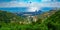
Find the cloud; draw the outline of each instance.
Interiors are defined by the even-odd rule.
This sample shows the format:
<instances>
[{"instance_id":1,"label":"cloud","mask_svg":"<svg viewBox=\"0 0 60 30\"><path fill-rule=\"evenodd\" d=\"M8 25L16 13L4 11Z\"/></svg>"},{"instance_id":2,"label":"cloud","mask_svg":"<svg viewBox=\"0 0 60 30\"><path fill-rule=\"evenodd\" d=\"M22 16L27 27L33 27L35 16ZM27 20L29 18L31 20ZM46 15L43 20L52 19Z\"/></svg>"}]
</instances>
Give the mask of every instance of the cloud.
<instances>
[{"instance_id":1,"label":"cloud","mask_svg":"<svg viewBox=\"0 0 60 30\"><path fill-rule=\"evenodd\" d=\"M8 2L0 3L0 7L60 7L60 2L53 2L45 3L43 2L39 3L35 2L29 3L20 2L14 1L10 1L12 2Z\"/></svg>"},{"instance_id":2,"label":"cloud","mask_svg":"<svg viewBox=\"0 0 60 30\"><path fill-rule=\"evenodd\" d=\"M38 11L39 9L39 7L28 7L30 8L26 11L31 12Z\"/></svg>"},{"instance_id":3,"label":"cloud","mask_svg":"<svg viewBox=\"0 0 60 30\"><path fill-rule=\"evenodd\" d=\"M28 3L25 3L25 2L19 2L14 0L14 1L10 1L10 2L3 2L3 3L0 3L0 8L10 8L10 7L29 7L29 9L27 11L33 12L33 11L39 10L40 8L42 8L42 7L57 7L58 8L60 7L60 2L48 2L48 3L44 1L48 1L48 0L42 0L43 2L38 3L38 2L32 2L32 3L29 2ZM44 2L45 2L45 3Z\"/></svg>"},{"instance_id":4,"label":"cloud","mask_svg":"<svg viewBox=\"0 0 60 30\"><path fill-rule=\"evenodd\" d=\"M27 3L20 2L14 1L10 1L12 2L8 2L0 3L0 7L20 7L23 6L21 7L27 6Z\"/></svg>"},{"instance_id":5,"label":"cloud","mask_svg":"<svg viewBox=\"0 0 60 30\"><path fill-rule=\"evenodd\" d=\"M50 2L52 0L42 0L42 2Z\"/></svg>"}]
</instances>

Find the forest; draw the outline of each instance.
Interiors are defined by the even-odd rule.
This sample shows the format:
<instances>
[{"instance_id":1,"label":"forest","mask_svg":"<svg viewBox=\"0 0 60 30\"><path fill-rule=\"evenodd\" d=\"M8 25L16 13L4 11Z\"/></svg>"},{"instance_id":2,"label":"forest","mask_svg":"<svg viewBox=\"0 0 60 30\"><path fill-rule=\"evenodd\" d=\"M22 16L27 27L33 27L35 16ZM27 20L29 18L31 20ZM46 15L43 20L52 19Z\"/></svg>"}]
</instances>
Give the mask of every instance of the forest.
<instances>
[{"instance_id":1,"label":"forest","mask_svg":"<svg viewBox=\"0 0 60 30\"><path fill-rule=\"evenodd\" d=\"M28 21L27 17L22 17L15 14L14 13L11 13L6 11L2 11L2 10L0 10L0 30L60 30L60 10L56 11L55 10L52 10L48 12L45 12L46 13L40 14L40 15L36 15L36 18L37 19L35 23L32 18L30 18L30 21ZM35 16L34 16L35 17ZM30 22L30 23L29 23Z\"/></svg>"}]
</instances>

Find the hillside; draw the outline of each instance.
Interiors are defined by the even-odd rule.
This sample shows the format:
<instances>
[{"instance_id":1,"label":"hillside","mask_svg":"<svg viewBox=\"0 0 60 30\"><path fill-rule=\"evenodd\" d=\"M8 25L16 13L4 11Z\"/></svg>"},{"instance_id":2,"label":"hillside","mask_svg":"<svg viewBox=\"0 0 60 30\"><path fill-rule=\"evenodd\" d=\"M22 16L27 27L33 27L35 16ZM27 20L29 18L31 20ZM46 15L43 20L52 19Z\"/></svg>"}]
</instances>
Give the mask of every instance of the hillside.
<instances>
[{"instance_id":1,"label":"hillside","mask_svg":"<svg viewBox=\"0 0 60 30\"><path fill-rule=\"evenodd\" d=\"M15 14L9 12L3 11L0 10L0 22L8 23L13 21L18 22L18 21L22 21L24 19L22 17L18 16Z\"/></svg>"},{"instance_id":2,"label":"hillside","mask_svg":"<svg viewBox=\"0 0 60 30\"><path fill-rule=\"evenodd\" d=\"M55 14L56 10L50 10L50 11L42 13L43 14L37 15L37 18L42 20L43 21L52 15Z\"/></svg>"},{"instance_id":3,"label":"hillside","mask_svg":"<svg viewBox=\"0 0 60 30\"><path fill-rule=\"evenodd\" d=\"M33 16L34 19L38 19L37 20L36 22L31 21L31 22L32 23L28 24L29 20L28 22L28 17L26 18L27 17L22 17L12 13L4 11L0 11L0 30L60 30L60 10L58 11L54 11L56 10L47 12L44 13L39 15ZM31 18L30 18L30 20L34 20ZM44 20L43 22L41 21Z\"/></svg>"},{"instance_id":4,"label":"hillside","mask_svg":"<svg viewBox=\"0 0 60 30\"><path fill-rule=\"evenodd\" d=\"M54 12L56 13L52 15L48 18L47 19L44 23L45 24L46 24L49 30L60 30L60 10L56 12Z\"/></svg>"}]
</instances>

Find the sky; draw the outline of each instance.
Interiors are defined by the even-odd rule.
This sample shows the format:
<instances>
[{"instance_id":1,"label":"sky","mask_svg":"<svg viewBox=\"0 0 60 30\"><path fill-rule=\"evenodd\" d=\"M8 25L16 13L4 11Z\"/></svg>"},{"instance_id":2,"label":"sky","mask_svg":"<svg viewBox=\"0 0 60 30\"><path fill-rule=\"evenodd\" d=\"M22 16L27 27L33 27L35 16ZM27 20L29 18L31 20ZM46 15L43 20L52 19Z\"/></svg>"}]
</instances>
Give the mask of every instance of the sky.
<instances>
[{"instance_id":1,"label":"sky","mask_svg":"<svg viewBox=\"0 0 60 30\"><path fill-rule=\"evenodd\" d=\"M51 9L57 7L55 8L60 8L60 0L0 0L0 10L8 11L13 12L13 11L16 12L33 12L41 10L43 11L47 11Z\"/></svg>"}]
</instances>

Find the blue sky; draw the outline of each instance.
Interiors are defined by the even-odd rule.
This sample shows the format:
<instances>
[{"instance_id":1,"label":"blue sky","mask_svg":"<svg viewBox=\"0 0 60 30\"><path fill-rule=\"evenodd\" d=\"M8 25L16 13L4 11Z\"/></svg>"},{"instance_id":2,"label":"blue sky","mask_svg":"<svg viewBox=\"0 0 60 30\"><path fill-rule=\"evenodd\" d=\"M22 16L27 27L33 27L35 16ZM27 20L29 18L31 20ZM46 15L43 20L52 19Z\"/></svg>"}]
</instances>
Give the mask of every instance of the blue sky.
<instances>
[{"instance_id":1,"label":"blue sky","mask_svg":"<svg viewBox=\"0 0 60 30\"><path fill-rule=\"evenodd\" d=\"M35 2L40 2L42 0L0 0L0 2L8 2L13 1L24 2L30 2L28 1Z\"/></svg>"},{"instance_id":2,"label":"blue sky","mask_svg":"<svg viewBox=\"0 0 60 30\"><path fill-rule=\"evenodd\" d=\"M51 9L56 7L59 8L60 8L60 0L0 0L0 10L8 11L13 12L13 11L16 12L26 12L26 11L30 12L39 11L37 10L47 11ZM25 7L26 7L26 8L25 9ZM42 9L42 7L43 7L43 8ZM49 8L46 8L47 7Z\"/></svg>"},{"instance_id":3,"label":"blue sky","mask_svg":"<svg viewBox=\"0 0 60 30\"><path fill-rule=\"evenodd\" d=\"M31 1L34 2L41 2L43 0L0 0L0 2L7 2L14 1L25 2ZM60 1L60 0L56 0L56 1ZM53 1L55 0L50 0Z\"/></svg>"}]
</instances>

